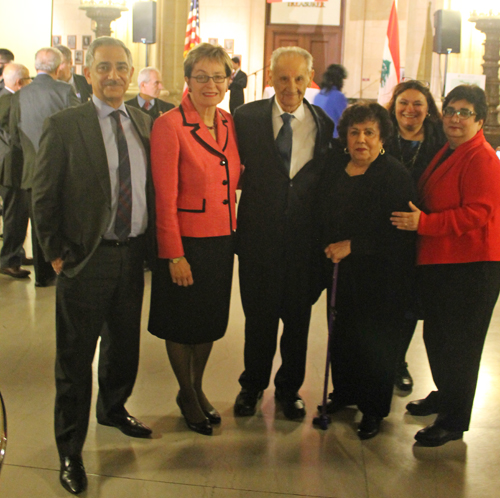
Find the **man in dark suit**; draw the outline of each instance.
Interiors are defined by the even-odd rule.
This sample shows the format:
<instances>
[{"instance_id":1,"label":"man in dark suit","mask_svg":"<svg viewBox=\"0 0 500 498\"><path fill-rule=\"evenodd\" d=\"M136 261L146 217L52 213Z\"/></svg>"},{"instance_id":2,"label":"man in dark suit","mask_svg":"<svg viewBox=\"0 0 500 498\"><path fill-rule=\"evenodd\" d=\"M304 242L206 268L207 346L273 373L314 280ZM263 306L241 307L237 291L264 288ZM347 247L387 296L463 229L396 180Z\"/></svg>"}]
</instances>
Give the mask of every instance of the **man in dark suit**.
<instances>
[{"instance_id":1,"label":"man in dark suit","mask_svg":"<svg viewBox=\"0 0 500 498\"><path fill-rule=\"evenodd\" d=\"M304 380L308 332L312 304L318 297L315 275L315 257L318 253L315 242L315 224L318 186L333 132L333 123L321 109L303 100L305 91L313 78L312 57L308 52L297 47L282 47L273 53L269 75L276 92L273 98L250 103L239 108L234 116L241 160L245 168L242 178L242 192L238 214L237 247L242 302L246 320L245 327L244 371L239 380L242 387L234 407L236 416L254 415L258 401L269 384L273 360L276 350L279 321L283 321L284 327L280 345L282 364L275 377L275 396L281 404L285 416L290 419L302 419L305 414L305 405L298 392Z\"/></svg>"},{"instance_id":2,"label":"man in dark suit","mask_svg":"<svg viewBox=\"0 0 500 498\"><path fill-rule=\"evenodd\" d=\"M67 84L57 80L58 69L62 61L60 50L50 47L40 49L35 56L35 67L38 74L31 84L23 88L13 96L10 115L10 130L13 154L18 162L22 151L22 173L21 188L29 192L27 196L31 197L32 182L36 153L38 149L44 121L49 116L65 108L77 105L80 103L72 87ZM36 234L32 226L32 238L35 278L35 287L46 287L55 275L50 263L45 261L37 240ZM33 203L29 202L31 209ZM32 225L33 219L31 212Z\"/></svg>"},{"instance_id":3,"label":"man in dark suit","mask_svg":"<svg viewBox=\"0 0 500 498\"><path fill-rule=\"evenodd\" d=\"M152 255L154 243L154 203L149 161L149 138L152 121L146 114L124 105L123 99L133 73L131 53L121 41L111 37L99 37L90 45L86 57L85 75L93 88L93 99L88 103L57 113L46 121L38 155L33 182L33 204L36 228L43 251L58 275L56 299L56 332L57 336L55 426L56 441L61 461L60 480L63 487L76 495L88 486L82 459L82 451L88 427L92 387L92 364L98 340L101 336L98 372L99 388L96 413L99 424L116 427L130 437L149 437L151 430L127 412L124 406L133 389L138 368L141 312L144 282L143 264L147 252Z\"/></svg>"},{"instance_id":4,"label":"man in dark suit","mask_svg":"<svg viewBox=\"0 0 500 498\"><path fill-rule=\"evenodd\" d=\"M0 90L4 90L5 84L2 73L3 73L3 69L5 65L13 61L14 59L14 55L11 51L7 49L1 48L0 51Z\"/></svg>"},{"instance_id":5,"label":"man in dark suit","mask_svg":"<svg viewBox=\"0 0 500 498\"><path fill-rule=\"evenodd\" d=\"M0 253L0 273L16 278L28 278L31 272L20 267L26 259L23 247L26 236L29 218L29 207L27 191L21 189L21 168L13 169L14 162L12 154L9 126L9 118L13 94L31 82L28 69L21 64L9 63L3 68L3 74L5 85L4 89L0 91L0 194L3 200L3 244Z\"/></svg>"},{"instance_id":6,"label":"man in dark suit","mask_svg":"<svg viewBox=\"0 0 500 498\"><path fill-rule=\"evenodd\" d=\"M159 99L160 93L164 89L160 72L155 67L146 67L139 72L138 79L138 84L140 89L140 93L132 99L126 101L126 104L140 109L148 114L155 120L164 113L167 112L175 107L173 104L165 102Z\"/></svg>"},{"instance_id":7,"label":"man in dark suit","mask_svg":"<svg viewBox=\"0 0 500 498\"><path fill-rule=\"evenodd\" d=\"M229 105L231 114L234 115L236 108L244 104L244 90L247 85L247 74L241 70L241 63L239 57L233 57L232 60L234 71L231 77L231 81L229 87L230 92L230 96Z\"/></svg>"},{"instance_id":8,"label":"man in dark suit","mask_svg":"<svg viewBox=\"0 0 500 498\"><path fill-rule=\"evenodd\" d=\"M85 77L77 74L73 74L72 67L73 69L73 56L71 50L67 47L63 45L56 45L56 48L61 52L63 59L58 71L58 79L70 84L74 89L77 96L83 104L92 98L92 87L87 82Z\"/></svg>"}]
</instances>

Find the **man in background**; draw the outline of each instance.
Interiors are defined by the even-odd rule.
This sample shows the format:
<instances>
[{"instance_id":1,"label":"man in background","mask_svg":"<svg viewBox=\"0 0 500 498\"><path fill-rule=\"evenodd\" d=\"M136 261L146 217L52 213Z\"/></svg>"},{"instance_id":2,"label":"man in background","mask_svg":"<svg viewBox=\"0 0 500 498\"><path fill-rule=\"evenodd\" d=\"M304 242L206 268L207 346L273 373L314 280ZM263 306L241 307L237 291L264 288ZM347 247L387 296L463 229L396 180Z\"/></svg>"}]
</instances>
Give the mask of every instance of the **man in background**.
<instances>
[{"instance_id":1,"label":"man in background","mask_svg":"<svg viewBox=\"0 0 500 498\"><path fill-rule=\"evenodd\" d=\"M73 58L72 51L67 47L63 45L56 45L56 47L62 53L63 59L58 72L58 80L71 84L78 98L80 99L81 103L85 103L91 98L92 92L92 87L87 82L85 77L77 74L73 74L72 67L73 69Z\"/></svg>"},{"instance_id":2,"label":"man in background","mask_svg":"<svg viewBox=\"0 0 500 498\"><path fill-rule=\"evenodd\" d=\"M0 90L4 90L3 89L5 85L2 73L5 66L5 65L14 60L14 55L11 51L7 49L1 48L0 51Z\"/></svg>"},{"instance_id":3,"label":"man in background","mask_svg":"<svg viewBox=\"0 0 500 498\"><path fill-rule=\"evenodd\" d=\"M233 115L236 108L244 104L244 89L247 85L247 74L241 70L241 63L239 57L233 57L232 59L233 67L234 71L231 77L231 81L229 86L230 94L230 98L229 105L231 114Z\"/></svg>"},{"instance_id":4,"label":"man in background","mask_svg":"<svg viewBox=\"0 0 500 498\"><path fill-rule=\"evenodd\" d=\"M12 97L12 101L9 124L13 155L18 162L19 152L22 152L22 171L21 188L28 192L29 204L31 210L31 193L36 154L38 150L44 122L46 118L59 111L68 107L79 105L80 103L72 87L67 84L57 80L59 67L62 62L62 54L57 48L48 47L38 50L35 56L35 67L37 71L37 75L31 84L21 89ZM32 213L29 214L32 221L32 238L35 279L35 287L45 287L54 279L55 274L50 263L45 261L34 230Z\"/></svg>"},{"instance_id":5,"label":"man in background","mask_svg":"<svg viewBox=\"0 0 500 498\"><path fill-rule=\"evenodd\" d=\"M173 104L165 102L159 99L160 93L164 88L160 72L155 67L146 67L139 72L138 81L140 92L136 97L125 102L126 104L140 109L152 117L155 121L159 116L175 107Z\"/></svg>"},{"instance_id":6,"label":"man in background","mask_svg":"<svg viewBox=\"0 0 500 498\"><path fill-rule=\"evenodd\" d=\"M3 79L5 86L0 92L0 195L3 200L3 244L0 253L0 273L16 278L28 278L31 272L20 267L28 262L23 247L27 232L29 217L29 208L27 191L21 189L22 162L13 160L9 128L9 121L12 98L17 91L31 82L28 69L21 64L7 63L3 69Z\"/></svg>"}]
</instances>

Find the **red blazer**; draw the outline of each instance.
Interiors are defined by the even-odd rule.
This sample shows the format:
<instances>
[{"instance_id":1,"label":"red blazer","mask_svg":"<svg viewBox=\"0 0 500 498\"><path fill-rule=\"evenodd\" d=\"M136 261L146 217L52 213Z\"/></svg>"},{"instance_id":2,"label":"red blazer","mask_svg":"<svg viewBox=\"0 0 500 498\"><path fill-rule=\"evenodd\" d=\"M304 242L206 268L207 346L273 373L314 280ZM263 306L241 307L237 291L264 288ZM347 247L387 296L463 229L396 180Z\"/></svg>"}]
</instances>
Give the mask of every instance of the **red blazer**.
<instances>
[{"instance_id":1,"label":"red blazer","mask_svg":"<svg viewBox=\"0 0 500 498\"><path fill-rule=\"evenodd\" d=\"M434 171L435 165L448 148L449 144L445 145L436 155L421 177L419 184L419 190L422 208L418 229L417 261L418 265L461 263L484 261L500 261L500 162L491 146L486 141L481 129L473 138L461 145Z\"/></svg>"},{"instance_id":2,"label":"red blazer","mask_svg":"<svg viewBox=\"0 0 500 498\"><path fill-rule=\"evenodd\" d=\"M152 169L156 200L156 217L157 235L160 258L174 258L184 255L181 236L196 237L209 237L229 235L236 229L235 203L237 186L241 168L233 122L230 114L220 109L216 110L217 143L213 138L192 104L190 98L186 96L179 107L170 111L158 118L155 122L151 136L151 149Z\"/></svg>"}]
</instances>

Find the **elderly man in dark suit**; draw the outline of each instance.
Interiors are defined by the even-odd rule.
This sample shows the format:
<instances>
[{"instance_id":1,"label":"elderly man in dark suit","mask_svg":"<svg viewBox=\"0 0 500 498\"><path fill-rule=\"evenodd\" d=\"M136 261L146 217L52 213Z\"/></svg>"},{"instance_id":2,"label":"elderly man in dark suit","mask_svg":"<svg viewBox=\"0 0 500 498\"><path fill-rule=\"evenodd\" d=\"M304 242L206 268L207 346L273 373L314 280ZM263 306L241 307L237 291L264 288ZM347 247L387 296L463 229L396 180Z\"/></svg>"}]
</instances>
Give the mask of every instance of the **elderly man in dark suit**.
<instances>
[{"instance_id":1,"label":"elderly man in dark suit","mask_svg":"<svg viewBox=\"0 0 500 498\"><path fill-rule=\"evenodd\" d=\"M92 95L92 87L87 82L85 77L77 74L73 74L72 70L73 64L73 56L71 50L67 47L63 45L58 45L54 46L61 52L63 59L58 71L58 79L70 84L74 90L81 103L84 103L91 99Z\"/></svg>"},{"instance_id":2,"label":"elderly man in dark suit","mask_svg":"<svg viewBox=\"0 0 500 498\"><path fill-rule=\"evenodd\" d=\"M237 233L241 297L246 319L244 356L245 368L239 379L242 388L236 400L234 411L237 416L254 415L258 401L269 383L273 360L276 350L279 321L283 321L284 326L280 347L282 363L274 379L276 388L275 395L282 407L285 416L290 419L302 419L305 414L305 405L298 392L304 380L308 332L312 304L318 297L314 276L315 244L314 226L317 188L333 132L333 123L321 109L303 100L305 91L313 78L312 57L308 52L297 47L284 47L276 50L272 56L269 75L276 92L273 98L250 103L239 108L234 115L241 159L245 168L242 179L242 192L238 214L238 228Z\"/></svg>"},{"instance_id":3,"label":"elderly man in dark suit","mask_svg":"<svg viewBox=\"0 0 500 498\"><path fill-rule=\"evenodd\" d=\"M237 56L232 58L233 67L234 71L231 77L231 81L229 85L230 96L229 105L231 114L234 115L235 110L245 102L244 95L244 90L247 85L247 74L241 70L241 61Z\"/></svg>"},{"instance_id":4,"label":"elderly man in dark suit","mask_svg":"<svg viewBox=\"0 0 500 498\"><path fill-rule=\"evenodd\" d=\"M140 93L132 99L126 101L126 104L140 109L150 115L154 121L155 120L164 113L167 112L175 107L173 104L162 101L159 97L162 90L164 89L160 72L155 67L146 67L139 72L138 79L138 84L140 89Z\"/></svg>"},{"instance_id":5,"label":"elderly man in dark suit","mask_svg":"<svg viewBox=\"0 0 500 498\"><path fill-rule=\"evenodd\" d=\"M22 173L21 188L28 191L28 195L31 199L32 181L36 155L45 119L55 113L68 107L74 106L80 103L72 87L65 83L57 80L58 69L62 61L62 56L59 50L50 47L39 49L35 56L35 67L37 71L37 75L31 84L23 88L13 96L10 117L10 130L13 152L17 162L20 150L22 153ZM35 278L35 287L46 287L55 276L50 264L45 261L33 227L32 228L32 238ZM33 218L31 213L32 224L33 226Z\"/></svg>"},{"instance_id":6,"label":"elderly man in dark suit","mask_svg":"<svg viewBox=\"0 0 500 498\"><path fill-rule=\"evenodd\" d=\"M133 73L131 53L121 41L111 37L99 37L91 44L86 55L85 75L93 88L93 98L88 103L57 113L46 121L38 155L33 182L33 204L36 230L45 255L58 275L56 298L56 379L55 434L61 462L60 480L64 488L75 494L87 489L87 481L82 459L82 450L87 433L92 391L92 364L98 340L101 336L98 372L99 390L96 413L99 424L116 427L130 437L149 437L151 430L127 412L124 406L133 389L138 368L141 312L144 282L143 265L147 252L152 257L154 242L154 203L149 162L149 138L152 121L149 116L124 104L123 99Z\"/></svg>"},{"instance_id":7,"label":"elderly man in dark suit","mask_svg":"<svg viewBox=\"0 0 500 498\"><path fill-rule=\"evenodd\" d=\"M12 98L17 91L31 82L28 69L21 64L9 63L3 68L3 74L5 85L4 89L0 91L0 194L3 200L3 244L0 253L0 273L16 278L28 278L31 272L20 267L26 259L23 247L26 236L29 218L29 205L27 192L21 189L21 164L16 164L12 154L9 126L9 120Z\"/></svg>"}]
</instances>

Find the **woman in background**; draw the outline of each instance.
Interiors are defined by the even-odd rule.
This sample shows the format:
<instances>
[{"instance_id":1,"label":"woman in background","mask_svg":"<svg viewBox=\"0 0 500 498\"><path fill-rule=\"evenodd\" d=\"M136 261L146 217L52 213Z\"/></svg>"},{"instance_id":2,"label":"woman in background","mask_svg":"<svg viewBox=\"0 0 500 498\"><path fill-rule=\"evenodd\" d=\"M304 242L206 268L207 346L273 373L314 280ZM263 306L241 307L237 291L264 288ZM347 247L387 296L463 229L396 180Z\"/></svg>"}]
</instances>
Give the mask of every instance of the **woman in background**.
<instances>
[{"instance_id":1,"label":"woman in background","mask_svg":"<svg viewBox=\"0 0 500 498\"><path fill-rule=\"evenodd\" d=\"M314 104L322 108L334 122L335 125L333 137L335 138L339 137L337 128L340 118L348 103L346 98L342 91L344 81L347 77L347 71L342 65L332 64L327 69L322 78L321 89L314 99Z\"/></svg>"}]
</instances>

